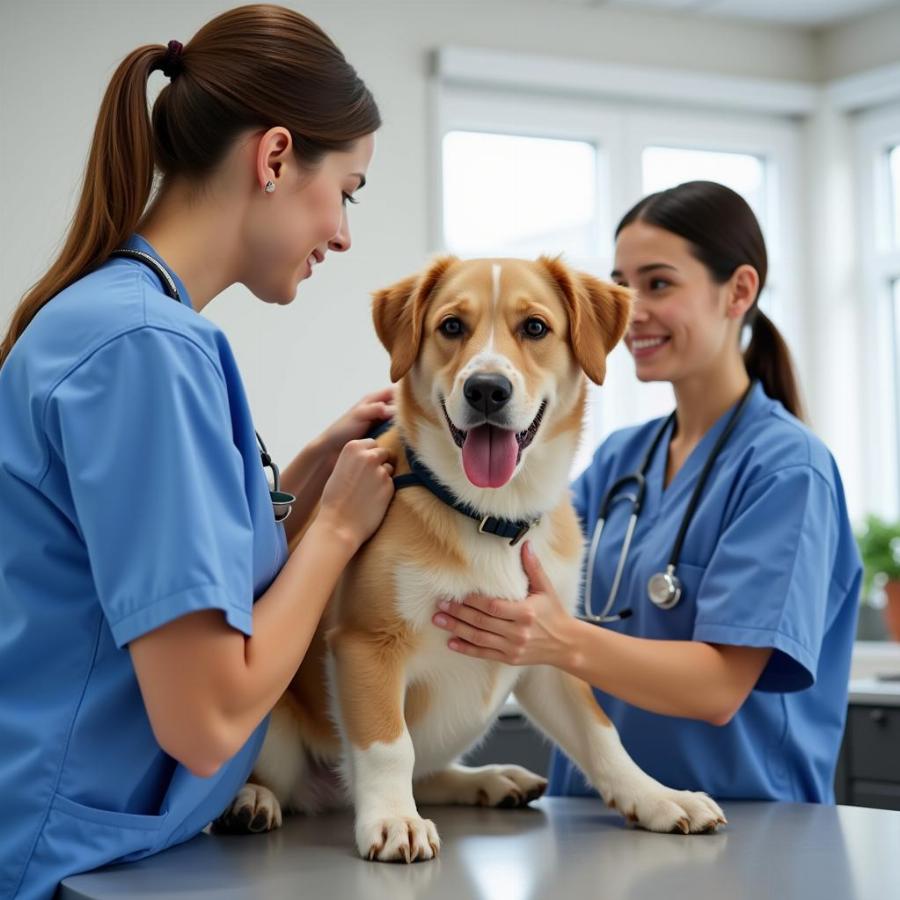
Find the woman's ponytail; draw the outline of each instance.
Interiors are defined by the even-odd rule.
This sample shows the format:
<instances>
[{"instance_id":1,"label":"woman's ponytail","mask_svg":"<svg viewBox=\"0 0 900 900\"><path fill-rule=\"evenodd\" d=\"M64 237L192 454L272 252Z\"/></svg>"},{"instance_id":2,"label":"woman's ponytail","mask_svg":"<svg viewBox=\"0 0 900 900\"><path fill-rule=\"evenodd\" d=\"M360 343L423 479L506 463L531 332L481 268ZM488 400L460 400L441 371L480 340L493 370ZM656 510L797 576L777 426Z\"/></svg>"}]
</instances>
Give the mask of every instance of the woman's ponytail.
<instances>
[{"instance_id":1,"label":"woman's ponytail","mask_svg":"<svg viewBox=\"0 0 900 900\"><path fill-rule=\"evenodd\" d=\"M744 362L749 376L760 381L766 394L773 399L779 400L789 412L799 419L804 420L805 414L789 348L775 324L755 305L748 315L749 323L752 330L750 342L744 352Z\"/></svg>"}]
</instances>

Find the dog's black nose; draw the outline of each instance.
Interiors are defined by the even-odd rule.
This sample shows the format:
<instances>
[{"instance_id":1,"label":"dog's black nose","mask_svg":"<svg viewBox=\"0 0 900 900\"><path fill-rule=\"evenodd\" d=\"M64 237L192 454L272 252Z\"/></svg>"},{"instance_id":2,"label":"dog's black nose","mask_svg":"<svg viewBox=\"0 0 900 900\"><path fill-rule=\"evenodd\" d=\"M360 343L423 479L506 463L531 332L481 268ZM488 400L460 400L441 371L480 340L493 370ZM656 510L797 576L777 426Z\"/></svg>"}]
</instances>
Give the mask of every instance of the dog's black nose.
<instances>
[{"instance_id":1,"label":"dog's black nose","mask_svg":"<svg viewBox=\"0 0 900 900\"><path fill-rule=\"evenodd\" d=\"M471 375L464 384L464 395L469 404L475 409L488 417L504 407L512 395L512 384L506 377L497 373Z\"/></svg>"}]
</instances>

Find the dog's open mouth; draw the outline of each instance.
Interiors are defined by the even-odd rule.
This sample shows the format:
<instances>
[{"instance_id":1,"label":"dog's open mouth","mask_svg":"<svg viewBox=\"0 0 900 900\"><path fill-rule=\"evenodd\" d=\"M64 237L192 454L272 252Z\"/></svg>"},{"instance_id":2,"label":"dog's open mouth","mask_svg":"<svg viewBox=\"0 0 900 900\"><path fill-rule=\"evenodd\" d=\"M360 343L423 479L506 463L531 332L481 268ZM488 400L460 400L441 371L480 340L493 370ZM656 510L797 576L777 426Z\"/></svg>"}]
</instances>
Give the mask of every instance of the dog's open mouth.
<instances>
[{"instance_id":1,"label":"dog's open mouth","mask_svg":"<svg viewBox=\"0 0 900 900\"><path fill-rule=\"evenodd\" d=\"M466 475L471 483L479 487L500 487L506 484L511 478L524 450L531 444L539 428L547 406L546 399L541 405L536 416L528 428L520 432L516 432L486 423L466 431L456 427L450 418L442 399L442 408L453 440L462 451L463 464Z\"/></svg>"}]
</instances>

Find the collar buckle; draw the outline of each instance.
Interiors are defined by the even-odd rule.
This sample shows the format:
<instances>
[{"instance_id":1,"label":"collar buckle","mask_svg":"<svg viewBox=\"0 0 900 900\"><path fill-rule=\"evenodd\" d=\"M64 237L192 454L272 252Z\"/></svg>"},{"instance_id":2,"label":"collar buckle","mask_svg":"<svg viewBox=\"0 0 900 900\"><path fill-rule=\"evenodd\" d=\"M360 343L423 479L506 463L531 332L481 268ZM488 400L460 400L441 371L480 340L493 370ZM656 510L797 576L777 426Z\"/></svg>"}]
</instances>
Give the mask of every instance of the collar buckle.
<instances>
[{"instance_id":1,"label":"collar buckle","mask_svg":"<svg viewBox=\"0 0 900 900\"><path fill-rule=\"evenodd\" d=\"M510 541L510 546L515 546L521 541L531 528L540 523L540 517L528 522L523 522L520 526L515 534ZM495 517L490 515L486 515L481 518L477 529L479 533L497 533L486 531L487 523Z\"/></svg>"},{"instance_id":2,"label":"collar buckle","mask_svg":"<svg viewBox=\"0 0 900 900\"><path fill-rule=\"evenodd\" d=\"M523 523L519 530L510 542L510 546L515 546L520 542L530 529L538 525L541 521L540 517L538 517L530 522Z\"/></svg>"}]
</instances>

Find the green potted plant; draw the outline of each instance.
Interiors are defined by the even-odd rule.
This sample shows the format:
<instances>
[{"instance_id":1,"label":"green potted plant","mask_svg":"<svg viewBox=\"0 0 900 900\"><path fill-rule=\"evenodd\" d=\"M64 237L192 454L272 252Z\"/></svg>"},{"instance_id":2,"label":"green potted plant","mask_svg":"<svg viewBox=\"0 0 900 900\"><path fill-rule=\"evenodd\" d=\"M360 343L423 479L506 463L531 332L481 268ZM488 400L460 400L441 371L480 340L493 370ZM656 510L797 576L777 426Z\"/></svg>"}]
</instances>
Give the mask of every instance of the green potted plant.
<instances>
[{"instance_id":1,"label":"green potted plant","mask_svg":"<svg viewBox=\"0 0 900 900\"><path fill-rule=\"evenodd\" d=\"M867 599L881 593L884 597L883 611L886 628L893 640L900 641L900 521L887 521L871 513L866 519L864 526L857 534L856 538L864 567L863 598Z\"/></svg>"}]
</instances>

